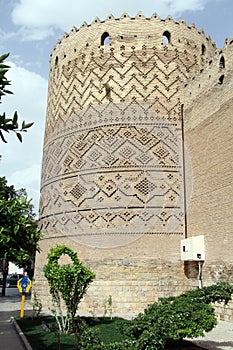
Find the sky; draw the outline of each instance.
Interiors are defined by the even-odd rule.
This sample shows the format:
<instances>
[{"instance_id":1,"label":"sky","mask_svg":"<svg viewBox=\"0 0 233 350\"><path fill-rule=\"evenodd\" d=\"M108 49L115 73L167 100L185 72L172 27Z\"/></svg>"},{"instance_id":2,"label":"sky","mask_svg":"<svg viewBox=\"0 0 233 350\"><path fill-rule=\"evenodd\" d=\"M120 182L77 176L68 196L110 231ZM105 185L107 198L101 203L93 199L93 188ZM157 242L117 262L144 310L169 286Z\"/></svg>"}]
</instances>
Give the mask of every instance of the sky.
<instances>
[{"instance_id":1,"label":"sky","mask_svg":"<svg viewBox=\"0 0 233 350\"><path fill-rule=\"evenodd\" d=\"M233 0L85 0L0 0L0 55L9 51L10 55L7 61L10 67L7 77L11 82L11 89L15 94L3 97L0 106L0 115L4 110L10 118L17 109L20 121L34 122L33 127L23 134L23 144L19 142L15 135L7 134L5 138L9 141L5 144L0 141L0 176L5 176L9 185L14 185L16 189L25 188L34 206L34 211L37 216L38 212L40 190L40 178L45 120L46 116L47 93L49 70L49 57L53 47L62 36L64 32L70 32L73 26L80 27L85 20L89 25L97 16L102 21L111 13L117 18L126 12L133 17L141 10L146 17L150 17L156 12L162 20L170 15L176 20L183 18L188 25L195 23L197 29L204 29L205 34L210 36L218 48L223 47L226 38L233 38Z\"/></svg>"}]
</instances>

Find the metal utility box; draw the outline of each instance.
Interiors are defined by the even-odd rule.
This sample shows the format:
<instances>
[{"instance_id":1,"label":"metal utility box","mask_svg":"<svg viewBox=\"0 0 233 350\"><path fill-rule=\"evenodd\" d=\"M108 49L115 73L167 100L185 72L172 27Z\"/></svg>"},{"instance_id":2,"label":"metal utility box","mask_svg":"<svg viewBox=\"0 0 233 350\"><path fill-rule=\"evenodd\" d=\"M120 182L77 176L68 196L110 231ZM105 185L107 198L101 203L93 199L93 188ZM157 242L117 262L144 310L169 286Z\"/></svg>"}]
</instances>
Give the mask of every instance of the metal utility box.
<instances>
[{"instance_id":1,"label":"metal utility box","mask_svg":"<svg viewBox=\"0 0 233 350\"><path fill-rule=\"evenodd\" d=\"M204 261L205 259L205 250L204 239L204 235L200 235L198 236L194 236L184 239L181 240L181 260L186 261Z\"/></svg>"}]
</instances>

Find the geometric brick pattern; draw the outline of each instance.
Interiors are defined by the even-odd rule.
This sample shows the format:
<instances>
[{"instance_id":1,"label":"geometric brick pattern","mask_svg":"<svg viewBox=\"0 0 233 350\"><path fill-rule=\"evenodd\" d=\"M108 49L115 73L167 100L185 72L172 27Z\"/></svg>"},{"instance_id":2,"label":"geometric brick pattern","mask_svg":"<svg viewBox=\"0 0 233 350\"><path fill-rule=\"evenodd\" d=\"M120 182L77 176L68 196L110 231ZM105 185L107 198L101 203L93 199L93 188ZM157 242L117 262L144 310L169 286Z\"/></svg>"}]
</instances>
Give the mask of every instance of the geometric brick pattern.
<instances>
[{"instance_id":1,"label":"geometric brick pattern","mask_svg":"<svg viewBox=\"0 0 233 350\"><path fill-rule=\"evenodd\" d=\"M183 201L181 141L180 131L167 118L161 118L150 108L143 108L135 103L126 108L126 104L115 104L111 102L106 106L89 110L89 118L96 127L88 128L82 124L86 111L73 116L56 130L56 134L46 146L43 168L40 220L48 232L55 230L61 234L67 234L67 227L69 235L73 235L79 240L86 243L90 241L89 236L99 236L103 245L103 234L108 242L106 235L120 235L119 240L125 239L121 235L164 234L183 234L183 222L184 216ZM124 109L124 118L133 115L132 122L116 124L116 120L121 114ZM105 121L100 124L98 115L103 115L103 109ZM147 116L149 121L145 123L143 116Z\"/></svg>"}]
</instances>

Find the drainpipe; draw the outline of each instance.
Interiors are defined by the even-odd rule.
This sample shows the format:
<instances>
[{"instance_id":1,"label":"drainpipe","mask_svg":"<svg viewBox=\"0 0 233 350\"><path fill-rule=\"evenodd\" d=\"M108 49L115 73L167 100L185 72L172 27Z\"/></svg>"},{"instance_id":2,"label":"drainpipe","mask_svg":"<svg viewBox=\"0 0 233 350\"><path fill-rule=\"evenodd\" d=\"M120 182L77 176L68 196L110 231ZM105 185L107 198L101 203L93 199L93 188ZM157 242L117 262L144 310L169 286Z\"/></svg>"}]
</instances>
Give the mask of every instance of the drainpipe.
<instances>
[{"instance_id":1,"label":"drainpipe","mask_svg":"<svg viewBox=\"0 0 233 350\"><path fill-rule=\"evenodd\" d=\"M202 269L203 261L198 261L198 284L200 290L202 287Z\"/></svg>"}]
</instances>

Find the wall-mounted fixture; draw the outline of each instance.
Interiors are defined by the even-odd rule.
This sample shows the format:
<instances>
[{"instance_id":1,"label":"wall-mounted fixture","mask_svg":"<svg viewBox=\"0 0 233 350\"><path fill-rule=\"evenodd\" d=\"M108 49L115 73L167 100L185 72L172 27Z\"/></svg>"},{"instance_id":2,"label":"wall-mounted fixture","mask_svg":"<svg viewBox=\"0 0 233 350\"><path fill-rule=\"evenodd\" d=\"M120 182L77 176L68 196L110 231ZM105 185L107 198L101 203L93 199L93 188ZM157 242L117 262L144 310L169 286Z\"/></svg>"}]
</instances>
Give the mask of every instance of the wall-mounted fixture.
<instances>
[{"instance_id":1,"label":"wall-mounted fixture","mask_svg":"<svg viewBox=\"0 0 233 350\"><path fill-rule=\"evenodd\" d=\"M184 239L181 240L181 260L186 261L204 261L205 259L205 252L204 235L200 235L198 236L194 236Z\"/></svg>"}]
</instances>

